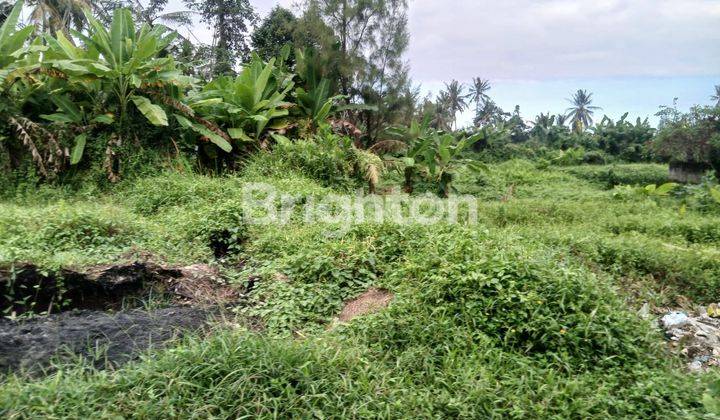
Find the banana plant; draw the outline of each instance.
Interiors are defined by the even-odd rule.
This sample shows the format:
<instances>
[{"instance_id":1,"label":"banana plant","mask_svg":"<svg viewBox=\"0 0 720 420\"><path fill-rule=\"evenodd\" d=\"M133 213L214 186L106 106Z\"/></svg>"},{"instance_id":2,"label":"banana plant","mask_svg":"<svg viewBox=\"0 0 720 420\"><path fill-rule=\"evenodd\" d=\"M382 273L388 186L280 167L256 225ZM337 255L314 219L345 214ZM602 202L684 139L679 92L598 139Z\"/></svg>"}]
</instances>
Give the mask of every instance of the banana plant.
<instances>
[{"instance_id":1,"label":"banana plant","mask_svg":"<svg viewBox=\"0 0 720 420\"><path fill-rule=\"evenodd\" d=\"M430 147L423 153L424 161L429 177L438 186L438 194L443 197L447 198L452 188L451 185L455 177L455 172L460 165L464 165L473 171L481 171L485 170L485 166L480 162L476 160L462 158L462 154L476 142L483 138L483 133L479 132L468 137L462 136L459 140L449 133L439 133L435 132L431 138Z\"/></svg>"},{"instance_id":2,"label":"banana plant","mask_svg":"<svg viewBox=\"0 0 720 420\"><path fill-rule=\"evenodd\" d=\"M436 185L438 194L442 197L448 197L451 190L456 170L463 165L473 171L481 171L486 170L486 166L476 160L462 158L463 153L469 149L473 144L486 137L482 130L468 137L463 136L458 139L452 134L433 130L429 127L429 120L427 119L421 123L413 122L406 128L397 128L390 130L388 134L396 138L391 140L385 140L384 143L401 141L406 145L404 157L399 158L404 176L404 192L412 193L418 176Z\"/></svg>"},{"instance_id":3,"label":"banana plant","mask_svg":"<svg viewBox=\"0 0 720 420\"><path fill-rule=\"evenodd\" d=\"M35 30L34 26L30 25L17 29L23 5L23 1L19 0L15 5L0 27L0 81L4 87L6 81L11 78L12 73L25 63L22 61L25 56L33 52L39 52L44 49L36 43L32 43L28 46L26 43Z\"/></svg>"},{"instance_id":4,"label":"banana plant","mask_svg":"<svg viewBox=\"0 0 720 420\"><path fill-rule=\"evenodd\" d=\"M46 62L49 67L67 75L69 89L81 91L95 100L104 101L105 108L113 113L122 133L131 103L152 124L158 126L168 126L168 118L164 108L150 100L155 95L177 95L179 91L190 84L191 79L178 70L172 57L162 57L162 53L177 35L162 25L150 26L146 24L137 29L129 9L115 9L109 31L86 10L85 15L89 26L88 35L73 30L73 36L82 41L85 48L78 48L60 32L57 37L45 36L49 49L46 54Z\"/></svg>"},{"instance_id":5,"label":"banana plant","mask_svg":"<svg viewBox=\"0 0 720 420\"><path fill-rule=\"evenodd\" d=\"M297 100L297 115L308 120L316 127L326 121L332 112L335 102L343 98L343 95L330 96L330 81L324 78L318 85L307 91L301 87L296 88L295 92L295 96Z\"/></svg>"},{"instance_id":6,"label":"banana plant","mask_svg":"<svg viewBox=\"0 0 720 420\"><path fill-rule=\"evenodd\" d=\"M289 124L287 117L292 104L284 100L294 85L291 79L285 78L280 79L275 76L275 59L271 59L268 63L264 63L257 55L252 60L235 79L224 76L219 77L207 84L202 91L190 98L190 107L225 129L232 139L248 143L258 144L270 132L285 129Z\"/></svg>"}]
</instances>

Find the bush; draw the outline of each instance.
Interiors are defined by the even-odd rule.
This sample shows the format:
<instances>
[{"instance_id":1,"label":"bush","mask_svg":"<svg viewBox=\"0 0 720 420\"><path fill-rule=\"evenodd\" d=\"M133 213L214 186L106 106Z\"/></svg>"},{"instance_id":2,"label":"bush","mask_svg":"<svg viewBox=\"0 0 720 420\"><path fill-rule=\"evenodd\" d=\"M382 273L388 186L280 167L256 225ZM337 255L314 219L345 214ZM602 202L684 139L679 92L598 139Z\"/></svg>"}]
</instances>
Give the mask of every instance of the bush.
<instances>
[{"instance_id":1,"label":"bush","mask_svg":"<svg viewBox=\"0 0 720 420\"><path fill-rule=\"evenodd\" d=\"M587 180L603 186L610 189L616 185L641 185L643 186L651 184L661 185L668 182L668 170L666 165L652 164L616 164L608 167L590 166L584 166L570 167L563 170L581 179Z\"/></svg>"}]
</instances>

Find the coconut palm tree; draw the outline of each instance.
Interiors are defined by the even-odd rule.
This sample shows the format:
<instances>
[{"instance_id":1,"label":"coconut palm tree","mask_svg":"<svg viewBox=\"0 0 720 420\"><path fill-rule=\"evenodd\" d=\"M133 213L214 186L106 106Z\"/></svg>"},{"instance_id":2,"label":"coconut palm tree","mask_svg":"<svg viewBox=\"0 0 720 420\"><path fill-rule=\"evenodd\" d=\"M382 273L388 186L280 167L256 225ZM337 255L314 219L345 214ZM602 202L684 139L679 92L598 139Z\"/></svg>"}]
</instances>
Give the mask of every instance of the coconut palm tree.
<instances>
[{"instance_id":1,"label":"coconut palm tree","mask_svg":"<svg viewBox=\"0 0 720 420\"><path fill-rule=\"evenodd\" d=\"M93 3L89 0L35 0L27 4L32 7L31 20L41 31L50 33L54 35L60 31L69 36L69 29L74 28L80 30L84 25L85 21L83 9L90 9Z\"/></svg>"},{"instance_id":2,"label":"coconut palm tree","mask_svg":"<svg viewBox=\"0 0 720 420\"><path fill-rule=\"evenodd\" d=\"M716 85L714 86L715 90L715 94L710 97L712 99L710 100L716 101L716 107L720 107L720 85Z\"/></svg>"},{"instance_id":3,"label":"coconut palm tree","mask_svg":"<svg viewBox=\"0 0 720 420\"><path fill-rule=\"evenodd\" d=\"M447 105L452 116L453 123L453 127L457 129L457 113L465 110L468 106L466 100L469 96L464 93L464 85L455 80L454 80L449 84L445 83L446 89L445 93Z\"/></svg>"},{"instance_id":4,"label":"coconut palm tree","mask_svg":"<svg viewBox=\"0 0 720 420\"><path fill-rule=\"evenodd\" d=\"M434 105L433 115L430 122L433 127L440 130L450 130L452 122L450 99L448 93L444 91L441 91Z\"/></svg>"},{"instance_id":5,"label":"coconut palm tree","mask_svg":"<svg viewBox=\"0 0 720 420\"><path fill-rule=\"evenodd\" d=\"M473 83L469 90L471 101L476 104L476 116L479 112L482 104L486 103L490 99L487 93L491 88L489 80L485 80L479 77L475 77L477 78L473 78Z\"/></svg>"},{"instance_id":6,"label":"coconut palm tree","mask_svg":"<svg viewBox=\"0 0 720 420\"><path fill-rule=\"evenodd\" d=\"M567 109L568 116L571 120L573 129L578 133L583 131L592 124L592 116L595 110L601 110L601 107L592 106L592 94L583 89L579 89L568 102L570 102L573 106Z\"/></svg>"}]
</instances>

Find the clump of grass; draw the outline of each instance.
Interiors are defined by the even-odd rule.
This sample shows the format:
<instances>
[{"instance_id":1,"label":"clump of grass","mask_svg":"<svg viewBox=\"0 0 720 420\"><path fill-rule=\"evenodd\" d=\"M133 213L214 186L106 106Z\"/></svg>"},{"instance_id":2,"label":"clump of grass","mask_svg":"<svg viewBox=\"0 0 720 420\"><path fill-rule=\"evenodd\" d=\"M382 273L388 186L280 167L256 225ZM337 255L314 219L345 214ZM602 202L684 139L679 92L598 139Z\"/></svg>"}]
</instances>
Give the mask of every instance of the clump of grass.
<instances>
[{"instance_id":1,"label":"clump of grass","mask_svg":"<svg viewBox=\"0 0 720 420\"><path fill-rule=\"evenodd\" d=\"M143 241L145 229L142 222L126 211L109 205L65 203L55 205L40 205L34 206L2 205L2 216L0 216L0 262L9 263L17 261L22 262L30 262L50 267L81 265L104 262L128 250L134 243Z\"/></svg>"}]
</instances>

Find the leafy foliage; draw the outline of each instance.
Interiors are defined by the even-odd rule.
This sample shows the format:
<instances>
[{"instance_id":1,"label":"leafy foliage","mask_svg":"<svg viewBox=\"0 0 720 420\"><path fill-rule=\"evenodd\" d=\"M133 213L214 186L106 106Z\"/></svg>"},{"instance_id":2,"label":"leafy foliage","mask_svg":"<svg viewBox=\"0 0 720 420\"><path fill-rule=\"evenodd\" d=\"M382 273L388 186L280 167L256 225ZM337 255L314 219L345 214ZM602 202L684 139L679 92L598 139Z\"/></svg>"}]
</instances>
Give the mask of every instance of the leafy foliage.
<instances>
[{"instance_id":1,"label":"leafy foliage","mask_svg":"<svg viewBox=\"0 0 720 420\"><path fill-rule=\"evenodd\" d=\"M267 136L267 130L278 130L287 128L290 103L284 100L293 87L293 82L287 79L280 78L276 72L275 59L271 59L268 63L264 63L256 56L251 63L244 67L241 73L235 78L221 76L206 85L200 93L191 99L191 106L226 129L233 139L248 143L258 143Z\"/></svg>"}]
</instances>

